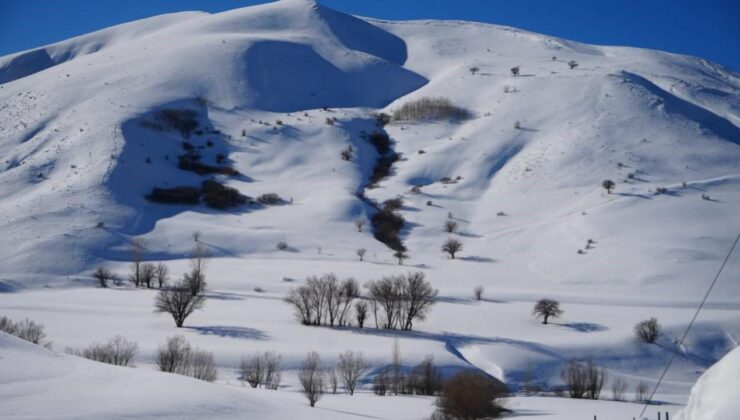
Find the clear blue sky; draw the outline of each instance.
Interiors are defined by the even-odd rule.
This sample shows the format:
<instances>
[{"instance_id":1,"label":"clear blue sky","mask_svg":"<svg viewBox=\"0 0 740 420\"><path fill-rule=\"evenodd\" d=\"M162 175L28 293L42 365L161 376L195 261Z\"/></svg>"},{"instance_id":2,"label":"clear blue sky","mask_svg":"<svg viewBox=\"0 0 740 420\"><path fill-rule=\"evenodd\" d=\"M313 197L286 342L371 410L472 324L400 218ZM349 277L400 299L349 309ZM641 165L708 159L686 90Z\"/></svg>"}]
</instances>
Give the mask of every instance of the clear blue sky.
<instances>
[{"instance_id":1,"label":"clear blue sky","mask_svg":"<svg viewBox=\"0 0 740 420\"><path fill-rule=\"evenodd\" d=\"M740 0L378 0L319 0L326 6L349 13L388 19L419 19L428 18L472 20L506 25L589 43L645 47L698 56L718 62L735 70L740 70ZM164 13L187 10L200 10L214 12L265 2L255 0L0 0L0 55L32 48L128 21Z\"/></svg>"}]
</instances>

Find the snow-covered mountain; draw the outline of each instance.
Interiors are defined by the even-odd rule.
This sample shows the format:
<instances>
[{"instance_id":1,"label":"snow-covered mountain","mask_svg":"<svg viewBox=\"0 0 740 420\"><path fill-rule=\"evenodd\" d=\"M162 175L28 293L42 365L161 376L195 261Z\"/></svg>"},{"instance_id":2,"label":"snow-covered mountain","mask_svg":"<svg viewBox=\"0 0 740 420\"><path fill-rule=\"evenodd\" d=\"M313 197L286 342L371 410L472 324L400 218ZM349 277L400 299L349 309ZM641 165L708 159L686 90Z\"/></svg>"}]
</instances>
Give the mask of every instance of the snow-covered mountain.
<instances>
[{"instance_id":1,"label":"snow-covered mountain","mask_svg":"<svg viewBox=\"0 0 740 420\"><path fill-rule=\"evenodd\" d=\"M381 21L350 16L306 0L282 1L215 14L191 12L152 17L0 58L0 291L0 310L7 315L42 320L60 348L106 339L110 331L137 338L146 361L171 330L168 319L151 322L151 292L141 290L138 301L118 291L67 287L94 285L90 272L103 263L125 274L132 238L144 237L147 260L167 261L176 277L186 270L194 230L216 258L210 263L209 287L224 297L191 318L196 325L253 328L266 338L246 341L197 329L187 332L196 343L214 350L221 369L231 369L246 349L276 349L294 363L313 348L335 353L352 343L377 363L387 362L390 335L328 330L307 330L294 322L289 308L279 301L293 284L281 280L331 272L363 282L386 274L422 270L442 296L422 328L425 335L402 337L410 364L430 352L445 366L473 365L516 386L533 364L543 384L557 382L562 361L596 354L617 378L654 380L682 330L740 227L740 74L707 60L643 49L589 45L501 26L457 21ZM683 402L698 374L736 345L740 332L740 285L720 280L667 387L664 399ZM284 199L279 205L245 204L219 211L203 204L165 205L147 199L153 188L195 187L212 178L251 198L274 192ZM384 200L403 197L402 215L406 222L400 236L410 258L399 268L391 250L374 238L370 223L359 233L355 221L370 219ZM408 102L425 97L446 98L472 115L466 120L376 123L376 113L391 113ZM379 153L367 139L372 132L387 133L401 158L375 188L369 188ZM631 338L634 322L657 315L667 332L664 347L646 348ZM558 298L566 311L562 324L546 330L530 316L532 302L542 297ZM460 239L464 248L457 259L448 259L439 249L448 236ZM211 175L183 169L183 159L196 153ZM85 318L90 328L72 333L87 309L107 314L105 320ZM722 278L737 278L740 261L730 260ZM483 285L488 301L472 303L472 289ZM610 195L601 186L606 178L617 184ZM448 234L442 227L451 218L458 232ZM354 255L359 247L367 250L364 263ZM351 159L341 158L351 145Z\"/></svg>"}]
</instances>

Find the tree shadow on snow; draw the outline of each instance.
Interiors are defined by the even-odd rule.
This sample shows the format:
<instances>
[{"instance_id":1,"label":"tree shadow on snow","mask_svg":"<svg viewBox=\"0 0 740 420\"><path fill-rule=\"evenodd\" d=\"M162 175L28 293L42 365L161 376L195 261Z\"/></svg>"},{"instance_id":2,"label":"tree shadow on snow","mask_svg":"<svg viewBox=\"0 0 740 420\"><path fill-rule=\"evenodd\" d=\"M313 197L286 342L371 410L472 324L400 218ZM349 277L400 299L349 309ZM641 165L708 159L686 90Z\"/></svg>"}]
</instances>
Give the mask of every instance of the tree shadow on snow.
<instances>
[{"instance_id":1,"label":"tree shadow on snow","mask_svg":"<svg viewBox=\"0 0 740 420\"><path fill-rule=\"evenodd\" d=\"M260 341L265 340L270 337L262 331L253 328L230 326L198 326L194 327L184 327L197 332L202 335L209 335L242 339L258 340Z\"/></svg>"},{"instance_id":2,"label":"tree shadow on snow","mask_svg":"<svg viewBox=\"0 0 740 420\"><path fill-rule=\"evenodd\" d=\"M609 329L602 325L594 323L577 322L573 323L568 323L564 324L554 323L553 324L572 329L581 332L595 332L606 331Z\"/></svg>"}]
</instances>

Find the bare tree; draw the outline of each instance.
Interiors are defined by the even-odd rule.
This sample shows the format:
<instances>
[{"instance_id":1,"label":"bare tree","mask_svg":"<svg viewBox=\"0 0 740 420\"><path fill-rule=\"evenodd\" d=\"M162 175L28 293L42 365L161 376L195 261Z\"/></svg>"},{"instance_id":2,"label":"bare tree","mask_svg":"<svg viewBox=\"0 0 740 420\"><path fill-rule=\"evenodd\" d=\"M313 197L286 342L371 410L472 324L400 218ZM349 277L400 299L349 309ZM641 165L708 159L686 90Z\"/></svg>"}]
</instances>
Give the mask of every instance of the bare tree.
<instances>
[{"instance_id":1,"label":"bare tree","mask_svg":"<svg viewBox=\"0 0 740 420\"><path fill-rule=\"evenodd\" d=\"M627 389L627 385L626 381L620 378L616 378L612 383L611 389L612 393L613 400L618 401L625 401L625 394Z\"/></svg>"},{"instance_id":2,"label":"bare tree","mask_svg":"<svg viewBox=\"0 0 740 420\"><path fill-rule=\"evenodd\" d=\"M99 266L93 274L93 277L98 280L101 287L106 289L108 286L108 282L114 278L114 274L108 269L104 266Z\"/></svg>"},{"instance_id":3,"label":"bare tree","mask_svg":"<svg viewBox=\"0 0 740 420\"><path fill-rule=\"evenodd\" d=\"M660 333L661 327L656 318L653 317L648 320L642 321L635 325L634 330L635 333L638 338L646 343L651 344L655 343Z\"/></svg>"},{"instance_id":4,"label":"bare tree","mask_svg":"<svg viewBox=\"0 0 740 420\"><path fill-rule=\"evenodd\" d=\"M448 233L453 233L457 231L458 225L454 220L448 219L444 224L444 231Z\"/></svg>"},{"instance_id":5,"label":"bare tree","mask_svg":"<svg viewBox=\"0 0 740 420\"><path fill-rule=\"evenodd\" d=\"M578 64L575 60L572 60L567 63L571 70L572 70L579 65Z\"/></svg>"},{"instance_id":6,"label":"bare tree","mask_svg":"<svg viewBox=\"0 0 740 420\"><path fill-rule=\"evenodd\" d=\"M253 388L257 388L263 383L264 371L261 354L256 353L242 358L240 365L240 379L245 382L246 382Z\"/></svg>"},{"instance_id":7,"label":"bare tree","mask_svg":"<svg viewBox=\"0 0 740 420\"><path fill-rule=\"evenodd\" d=\"M459 252L463 249L462 243L458 240L453 238L448 238L443 244L441 250L449 255L453 259L455 258L455 254Z\"/></svg>"},{"instance_id":8,"label":"bare tree","mask_svg":"<svg viewBox=\"0 0 740 420\"><path fill-rule=\"evenodd\" d=\"M474 295L476 300L478 301L482 300L482 297L484 292L484 288L481 286L477 286L474 290Z\"/></svg>"},{"instance_id":9,"label":"bare tree","mask_svg":"<svg viewBox=\"0 0 740 420\"><path fill-rule=\"evenodd\" d=\"M301 286L295 289L291 289L288 295L284 300L294 307L295 313L298 320L304 325L310 325L313 323L312 318L311 292L307 286Z\"/></svg>"},{"instance_id":10,"label":"bare tree","mask_svg":"<svg viewBox=\"0 0 740 420\"><path fill-rule=\"evenodd\" d=\"M650 392L648 384L642 381L637 384L635 394L635 398L637 402L644 403L650 403Z\"/></svg>"},{"instance_id":11,"label":"bare tree","mask_svg":"<svg viewBox=\"0 0 740 420\"><path fill-rule=\"evenodd\" d=\"M263 354L264 378L264 384L267 389L274 390L279 388L281 380L281 357L274 352L268 351Z\"/></svg>"},{"instance_id":12,"label":"bare tree","mask_svg":"<svg viewBox=\"0 0 740 420\"><path fill-rule=\"evenodd\" d=\"M374 307L374 313L376 317L376 324L378 323L377 308L383 309L385 315L385 319L381 320L382 328L389 329L395 328L399 311L400 301L398 298L397 284L393 277L385 277L379 280L369 282L366 286L368 289L371 300Z\"/></svg>"},{"instance_id":13,"label":"bare tree","mask_svg":"<svg viewBox=\"0 0 740 420\"><path fill-rule=\"evenodd\" d=\"M604 369L600 369L590 357L586 363L587 380L586 384L588 389L586 393L587 397L594 400L598 400L607 377L607 373Z\"/></svg>"},{"instance_id":14,"label":"bare tree","mask_svg":"<svg viewBox=\"0 0 740 420\"><path fill-rule=\"evenodd\" d=\"M343 326L349 323L347 319L349 315L350 309L354 300L360 297L360 288L357 282L352 278L343 280L340 286L340 302L341 308L338 319L338 325Z\"/></svg>"},{"instance_id":15,"label":"bare tree","mask_svg":"<svg viewBox=\"0 0 740 420\"><path fill-rule=\"evenodd\" d=\"M180 373L200 380L210 382L214 382L217 378L217 371L215 367L215 360L212 352L201 350L196 348L189 353L188 361L187 365L188 367L187 371Z\"/></svg>"},{"instance_id":16,"label":"bare tree","mask_svg":"<svg viewBox=\"0 0 740 420\"><path fill-rule=\"evenodd\" d=\"M612 190L615 188L616 184L611 180L604 180L602 183L602 187L607 190L608 194L611 194Z\"/></svg>"},{"instance_id":17,"label":"bare tree","mask_svg":"<svg viewBox=\"0 0 740 420\"><path fill-rule=\"evenodd\" d=\"M45 344L42 342L46 338L46 334L44 331L44 326L29 319L25 319L15 324L15 333L14 335L23 340L39 345Z\"/></svg>"},{"instance_id":18,"label":"bare tree","mask_svg":"<svg viewBox=\"0 0 740 420\"><path fill-rule=\"evenodd\" d=\"M434 363L433 355L427 355L422 362L413 368L411 374L413 391L418 394L423 395L434 395L440 389L441 383L441 377L437 368Z\"/></svg>"},{"instance_id":19,"label":"bare tree","mask_svg":"<svg viewBox=\"0 0 740 420\"><path fill-rule=\"evenodd\" d=\"M438 290L434 289L429 282L425 280L425 276L423 272L413 272L399 278L397 287L400 293L400 304L399 308L400 312L399 321L403 330L412 330L414 320L423 320L430 307L433 305L438 294Z\"/></svg>"},{"instance_id":20,"label":"bare tree","mask_svg":"<svg viewBox=\"0 0 740 420\"><path fill-rule=\"evenodd\" d=\"M155 275L159 288L164 287L169 279L169 269L165 264L160 262L156 267L155 271Z\"/></svg>"},{"instance_id":21,"label":"bare tree","mask_svg":"<svg viewBox=\"0 0 740 420\"><path fill-rule=\"evenodd\" d=\"M201 294L192 294L191 290L187 284L180 282L169 288L161 289L155 299L155 312L162 312L169 313L173 318L178 328L182 327L184 320L196 310L200 309L204 306L206 298Z\"/></svg>"},{"instance_id":22,"label":"bare tree","mask_svg":"<svg viewBox=\"0 0 740 420\"><path fill-rule=\"evenodd\" d=\"M533 315L538 318L543 318L543 324L547 324L549 318L556 318L560 316L563 312L559 307L559 302L549 299L540 299L536 304L533 310Z\"/></svg>"},{"instance_id":23,"label":"bare tree","mask_svg":"<svg viewBox=\"0 0 740 420\"><path fill-rule=\"evenodd\" d=\"M364 227L366 223L366 220L364 219L356 219L354 223L358 231L358 232L362 232Z\"/></svg>"},{"instance_id":24,"label":"bare tree","mask_svg":"<svg viewBox=\"0 0 740 420\"><path fill-rule=\"evenodd\" d=\"M571 361L560 371L561 379L565 382L571 398L583 398L587 391L588 374L584 365L576 361Z\"/></svg>"},{"instance_id":25,"label":"bare tree","mask_svg":"<svg viewBox=\"0 0 740 420\"><path fill-rule=\"evenodd\" d=\"M155 356L156 363L161 371L166 372L175 373L182 367L187 365L189 354L191 350L190 346L183 335L175 335L175 336L168 338L166 344L160 346Z\"/></svg>"},{"instance_id":26,"label":"bare tree","mask_svg":"<svg viewBox=\"0 0 740 420\"><path fill-rule=\"evenodd\" d=\"M389 384L389 380L387 372L384 368L373 378L373 390L374 394L381 396L386 395L388 388Z\"/></svg>"},{"instance_id":27,"label":"bare tree","mask_svg":"<svg viewBox=\"0 0 740 420\"><path fill-rule=\"evenodd\" d=\"M356 254L359 258L360 261L364 261L364 257L366 253L366 249L364 248L360 248L356 250Z\"/></svg>"},{"instance_id":28,"label":"bare tree","mask_svg":"<svg viewBox=\"0 0 740 420\"><path fill-rule=\"evenodd\" d=\"M195 243L198 243L200 240L201 236L201 232L200 232L196 230L192 233L192 237Z\"/></svg>"},{"instance_id":29,"label":"bare tree","mask_svg":"<svg viewBox=\"0 0 740 420\"><path fill-rule=\"evenodd\" d=\"M355 310L357 323L359 328L363 328L365 319L367 318L367 314L368 310L367 303L363 300L359 300L355 305Z\"/></svg>"},{"instance_id":30,"label":"bare tree","mask_svg":"<svg viewBox=\"0 0 740 420\"><path fill-rule=\"evenodd\" d=\"M311 407L314 407L316 402L321 398L325 390L325 378L320 366L320 358L318 353L314 351L308 353L306 358L301 367L299 374L299 380L303 390L304 395L308 400Z\"/></svg>"},{"instance_id":31,"label":"bare tree","mask_svg":"<svg viewBox=\"0 0 740 420\"><path fill-rule=\"evenodd\" d=\"M328 370L327 375L329 385L332 394L336 394L338 389L339 381L336 368L333 368Z\"/></svg>"},{"instance_id":32,"label":"bare tree","mask_svg":"<svg viewBox=\"0 0 740 420\"><path fill-rule=\"evenodd\" d=\"M404 260L409 258L409 257L405 250L397 250L393 255L397 260L399 265L403 265Z\"/></svg>"},{"instance_id":33,"label":"bare tree","mask_svg":"<svg viewBox=\"0 0 740 420\"><path fill-rule=\"evenodd\" d=\"M367 369L368 365L361 352L356 353L349 350L339 356L339 361L337 367L340 376L344 384L346 392L350 395L353 395L359 379Z\"/></svg>"},{"instance_id":34,"label":"bare tree","mask_svg":"<svg viewBox=\"0 0 740 420\"><path fill-rule=\"evenodd\" d=\"M402 375L402 364L400 348L400 344L397 338L395 338L393 344L391 352L392 360L392 368L391 387L395 395L398 395L401 391L403 378Z\"/></svg>"},{"instance_id":35,"label":"bare tree","mask_svg":"<svg viewBox=\"0 0 740 420\"><path fill-rule=\"evenodd\" d=\"M152 263L146 263L141 265L140 270L140 283L148 288L151 288L156 276L156 266Z\"/></svg>"},{"instance_id":36,"label":"bare tree","mask_svg":"<svg viewBox=\"0 0 740 420\"><path fill-rule=\"evenodd\" d=\"M505 388L492 382L488 377L473 371L462 371L444 382L441 394L438 398L436 403L440 417L444 419L458 419L462 420L490 418L497 418L506 410L496 401L507 394Z\"/></svg>"},{"instance_id":37,"label":"bare tree","mask_svg":"<svg viewBox=\"0 0 740 420\"><path fill-rule=\"evenodd\" d=\"M140 272L141 264L144 255L146 242L143 238L139 237L132 240L129 251L131 255L132 263L132 272L129 278L133 282L136 287L139 287L141 283Z\"/></svg>"},{"instance_id":38,"label":"bare tree","mask_svg":"<svg viewBox=\"0 0 740 420\"><path fill-rule=\"evenodd\" d=\"M512 75L515 77L519 76L520 70L520 66L516 66L510 69Z\"/></svg>"},{"instance_id":39,"label":"bare tree","mask_svg":"<svg viewBox=\"0 0 740 420\"><path fill-rule=\"evenodd\" d=\"M192 294L196 295L204 291L206 287L205 272L210 256L210 252L206 246L201 242L197 242L191 253L190 262L191 268L191 272L185 275L185 280L189 286Z\"/></svg>"}]
</instances>

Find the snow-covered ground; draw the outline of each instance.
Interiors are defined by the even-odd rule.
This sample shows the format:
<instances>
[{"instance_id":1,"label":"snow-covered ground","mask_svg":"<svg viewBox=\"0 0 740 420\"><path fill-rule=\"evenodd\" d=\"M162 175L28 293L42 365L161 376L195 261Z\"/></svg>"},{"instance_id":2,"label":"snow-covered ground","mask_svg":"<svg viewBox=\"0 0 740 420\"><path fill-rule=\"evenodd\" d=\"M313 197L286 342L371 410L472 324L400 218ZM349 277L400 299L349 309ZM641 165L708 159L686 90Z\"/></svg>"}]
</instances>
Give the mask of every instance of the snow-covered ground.
<instances>
[{"instance_id":1,"label":"snow-covered ground","mask_svg":"<svg viewBox=\"0 0 740 420\"><path fill-rule=\"evenodd\" d=\"M0 407L17 416L47 417L48 412L66 413L91 391L106 399L105 377L117 378L145 401L128 413L122 405L101 406L87 417L183 415L264 418L267 414L346 418L350 414L387 418L420 418L432 414L434 400L420 397L376 397L368 390L371 374L390 361L392 343L398 338L405 366L412 367L430 353L446 372L473 366L519 389L527 376L541 386L558 386L560 369L567 360L593 357L610 375L629 382L629 397L639 381L654 384L740 227L740 74L706 60L641 49L587 45L501 26L451 21L393 22L354 18L304 0L283 1L216 14L188 12L141 20L0 59L0 292L0 315L43 322L57 353L121 334L140 344L136 370L110 367L35 348L3 335L0 345ZM428 317L411 332L301 327L282 298L306 277L330 272L364 282L409 271L422 271L441 295ZM738 344L740 326L740 258L732 257L655 399L669 404L650 408L675 413L684 405L698 376ZM167 262L174 278L186 273L195 230L214 256L207 269L209 300L179 331L165 314L153 314L154 291L126 287L98 288L90 273L103 263L124 277L128 272L129 244L136 236L146 239L146 260ZM176 168L185 139L211 164L219 153L242 175L216 178L252 198L274 191L287 201L279 206L243 206L225 212L199 206L166 206L145 199L152 188L199 184L205 177ZM313 412L297 391L294 370L309 351L317 350L328 365L345 349L362 351L373 366L358 396L327 396ZM362 134L377 130L372 112L392 112L407 101L427 96L448 98L474 114L464 122L394 123L384 127L402 158L376 188L366 188L378 155ZM216 386L153 372L154 350L176 332L214 354L220 374ZM642 407L629 403L517 396L506 402L519 418L636 417ZM376 202L403 196L406 226L401 235L411 257L400 267L386 246L374 239L369 225L359 233L353 224L376 211L358 193ZM242 388L234 372L243 354L272 349L284 357L287 387L276 392ZM202 132L184 139L177 131L150 128L158 109L195 110ZM534 302L545 297L559 299L565 314L544 326L530 315ZM636 342L631 327L655 315L665 329L656 346ZM464 244L454 261L440 252L441 243L452 235ZM198 409L173 408L178 393L202 395ZM158 402L148 387L171 387L173 394ZM442 226L450 217L460 226L456 234L445 233ZM21 368L37 361L49 370L38 374ZM65 387L63 398L44 398L51 388ZM611 195L600 186L605 178L617 182ZM352 145L354 158L343 162L339 152ZM482 302L472 299L475 286L486 288ZM358 248L368 249L363 263L354 254ZM286 252L275 249L280 240L290 245ZM520 66L520 77L510 75L513 66Z\"/></svg>"}]
</instances>

